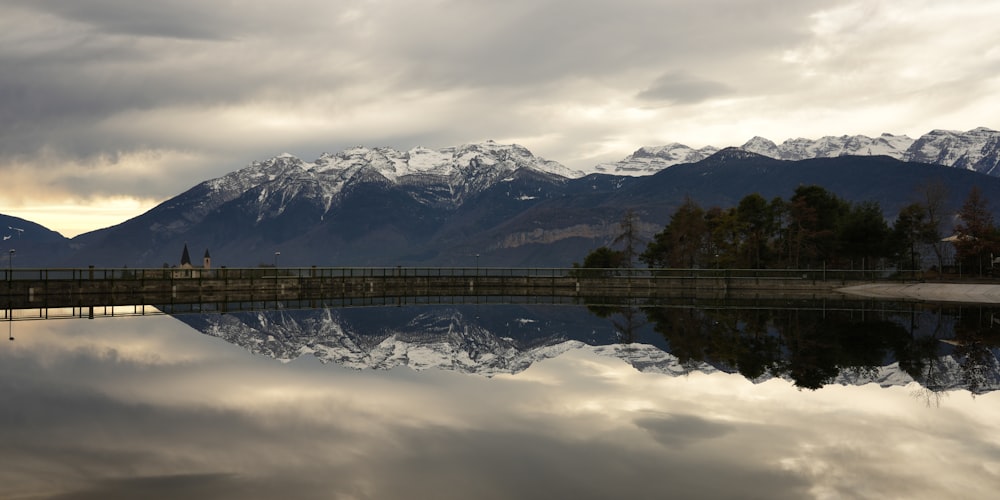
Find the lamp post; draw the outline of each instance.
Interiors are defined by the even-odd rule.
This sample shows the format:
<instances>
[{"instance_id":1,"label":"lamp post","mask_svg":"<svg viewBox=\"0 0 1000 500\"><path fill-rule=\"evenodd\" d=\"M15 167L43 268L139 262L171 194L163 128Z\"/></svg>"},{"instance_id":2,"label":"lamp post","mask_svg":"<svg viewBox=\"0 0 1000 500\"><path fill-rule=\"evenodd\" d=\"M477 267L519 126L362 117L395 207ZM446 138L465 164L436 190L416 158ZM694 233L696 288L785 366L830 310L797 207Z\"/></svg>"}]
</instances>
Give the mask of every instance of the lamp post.
<instances>
[{"instance_id":1,"label":"lamp post","mask_svg":"<svg viewBox=\"0 0 1000 500\"><path fill-rule=\"evenodd\" d=\"M15 249L9 249L8 274L8 281L12 281L12 263L15 253ZM8 320L9 340L11 341L15 340L12 334L12 308L7 310ZM8 286L12 286L11 282Z\"/></svg>"},{"instance_id":2,"label":"lamp post","mask_svg":"<svg viewBox=\"0 0 1000 500\"><path fill-rule=\"evenodd\" d=\"M274 267L277 268L278 261L278 257L281 255L280 251L276 251L274 254Z\"/></svg>"}]
</instances>

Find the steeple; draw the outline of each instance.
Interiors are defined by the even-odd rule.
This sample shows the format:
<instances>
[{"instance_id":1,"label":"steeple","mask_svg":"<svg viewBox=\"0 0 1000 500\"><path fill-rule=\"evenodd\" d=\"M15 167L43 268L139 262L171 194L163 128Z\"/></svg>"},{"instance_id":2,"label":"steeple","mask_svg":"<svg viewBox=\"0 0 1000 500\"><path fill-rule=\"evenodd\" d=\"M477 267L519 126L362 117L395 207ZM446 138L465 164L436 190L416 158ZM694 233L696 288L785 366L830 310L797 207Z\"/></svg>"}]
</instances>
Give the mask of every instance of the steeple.
<instances>
[{"instance_id":1,"label":"steeple","mask_svg":"<svg viewBox=\"0 0 1000 500\"><path fill-rule=\"evenodd\" d=\"M211 269L211 257L208 249L206 248L203 259L203 269L207 270Z\"/></svg>"},{"instance_id":2,"label":"steeple","mask_svg":"<svg viewBox=\"0 0 1000 500\"><path fill-rule=\"evenodd\" d=\"M185 242L182 254L181 259L180 265L183 266L188 265L186 266L191 266L191 261L187 245Z\"/></svg>"}]
</instances>

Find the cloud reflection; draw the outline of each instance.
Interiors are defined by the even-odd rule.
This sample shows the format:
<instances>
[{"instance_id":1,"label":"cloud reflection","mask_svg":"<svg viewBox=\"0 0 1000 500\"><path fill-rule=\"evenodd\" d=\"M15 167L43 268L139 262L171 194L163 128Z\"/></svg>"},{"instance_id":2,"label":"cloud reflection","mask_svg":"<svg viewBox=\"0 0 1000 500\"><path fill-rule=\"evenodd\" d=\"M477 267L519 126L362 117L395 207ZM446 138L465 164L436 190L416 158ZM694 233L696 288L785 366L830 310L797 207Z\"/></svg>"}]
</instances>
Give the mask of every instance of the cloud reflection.
<instances>
[{"instance_id":1,"label":"cloud reflection","mask_svg":"<svg viewBox=\"0 0 1000 500\"><path fill-rule=\"evenodd\" d=\"M1000 399L994 393L973 398L956 391L942 408L927 408L904 388L834 386L803 393L781 379L755 385L737 375L692 373L684 378L638 372L618 359L579 349L536 364L522 373L489 379L433 370L357 371L304 359L282 364L198 333L168 317L17 323L17 341L0 347L0 443L0 496L72 499L109 498L584 498L905 497L910 498L983 497L998 489Z\"/></svg>"}]
</instances>

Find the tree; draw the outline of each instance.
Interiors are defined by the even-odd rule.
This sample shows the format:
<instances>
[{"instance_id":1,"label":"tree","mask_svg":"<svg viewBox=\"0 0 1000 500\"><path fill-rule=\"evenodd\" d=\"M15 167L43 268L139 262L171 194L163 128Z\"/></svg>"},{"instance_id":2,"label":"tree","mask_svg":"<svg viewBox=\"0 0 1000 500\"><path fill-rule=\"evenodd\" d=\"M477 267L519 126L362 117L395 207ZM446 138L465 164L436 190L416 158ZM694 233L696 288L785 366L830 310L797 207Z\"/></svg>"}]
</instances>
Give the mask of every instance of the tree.
<instances>
[{"instance_id":1,"label":"tree","mask_svg":"<svg viewBox=\"0 0 1000 500\"><path fill-rule=\"evenodd\" d=\"M755 193L746 196L741 200L736 209L736 221L742 244L740 245L739 262L743 267L754 268L762 268L767 256L768 244L777 226L776 212L760 194Z\"/></svg>"},{"instance_id":2,"label":"tree","mask_svg":"<svg viewBox=\"0 0 1000 500\"><path fill-rule=\"evenodd\" d=\"M636 247L643 242L639 234L639 220L635 210L630 208L625 213L619 224L621 232L613 241L614 244L624 243L623 253L624 255L624 267L630 268L634 267L635 260L638 254Z\"/></svg>"},{"instance_id":3,"label":"tree","mask_svg":"<svg viewBox=\"0 0 1000 500\"><path fill-rule=\"evenodd\" d=\"M940 239L937 235L936 229L931 227L927 220L927 213L922 203L913 203L902 208L893 225L890 246L892 252L896 254L900 262L905 262L912 269L917 269L920 255L917 249L918 244L928 243L932 240Z\"/></svg>"},{"instance_id":4,"label":"tree","mask_svg":"<svg viewBox=\"0 0 1000 500\"><path fill-rule=\"evenodd\" d=\"M862 268L866 267L865 263L869 263L867 267L874 267L874 262L890 254L889 249L890 231L878 203L869 201L852 206L839 226L837 238L840 255L853 261L860 260Z\"/></svg>"},{"instance_id":5,"label":"tree","mask_svg":"<svg viewBox=\"0 0 1000 500\"><path fill-rule=\"evenodd\" d=\"M737 222L735 209L724 210L718 207L711 207L704 215L707 232L707 244L703 254L704 264L716 267L730 267L736 262L741 240Z\"/></svg>"},{"instance_id":6,"label":"tree","mask_svg":"<svg viewBox=\"0 0 1000 500\"><path fill-rule=\"evenodd\" d=\"M836 259L836 231L838 224L849 210L849 204L818 185L799 186L788 204L789 224L787 238L789 238L790 260L797 267Z\"/></svg>"},{"instance_id":7,"label":"tree","mask_svg":"<svg viewBox=\"0 0 1000 500\"><path fill-rule=\"evenodd\" d=\"M625 256L624 252L610 249L604 245L592 251L586 256L582 265L574 262L574 268L597 269L607 269L624 267L625 260Z\"/></svg>"},{"instance_id":8,"label":"tree","mask_svg":"<svg viewBox=\"0 0 1000 500\"><path fill-rule=\"evenodd\" d=\"M945 217L945 206L948 196L948 191L946 186L941 180L920 186L918 190L921 205L925 213L924 222L926 226L923 233L923 243L929 244L934 252L938 262L938 269L944 269L944 257L941 226Z\"/></svg>"},{"instance_id":9,"label":"tree","mask_svg":"<svg viewBox=\"0 0 1000 500\"><path fill-rule=\"evenodd\" d=\"M958 213L958 223L955 228L957 238L955 242L956 258L968 269L983 274L992 264L992 255L996 253L998 246L998 237L992 214L988 208L988 203L977 186L973 186L966 200Z\"/></svg>"},{"instance_id":10,"label":"tree","mask_svg":"<svg viewBox=\"0 0 1000 500\"><path fill-rule=\"evenodd\" d=\"M672 216L669 223L661 232L654 235L654 239L639 258L650 267L658 268L667 267L696 267L702 262L709 233L705 218L705 211L688 196L684 202Z\"/></svg>"}]
</instances>

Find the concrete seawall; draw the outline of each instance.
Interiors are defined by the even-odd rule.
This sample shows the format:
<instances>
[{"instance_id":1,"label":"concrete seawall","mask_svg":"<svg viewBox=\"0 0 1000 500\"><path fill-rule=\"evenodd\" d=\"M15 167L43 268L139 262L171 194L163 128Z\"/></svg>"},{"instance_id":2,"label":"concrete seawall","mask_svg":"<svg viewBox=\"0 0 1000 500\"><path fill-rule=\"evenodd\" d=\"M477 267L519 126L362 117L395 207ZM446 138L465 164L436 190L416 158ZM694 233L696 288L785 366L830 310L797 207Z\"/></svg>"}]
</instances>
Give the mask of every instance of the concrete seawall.
<instances>
[{"instance_id":1,"label":"concrete seawall","mask_svg":"<svg viewBox=\"0 0 1000 500\"><path fill-rule=\"evenodd\" d=\"M940 302L973 303L982 304L1000 304L1000 285L988 284L932 283L868 283L839 288L838 291L846 294L871 298L890 299L901 299Z\"/></svg>"},{"instance_id":2,"label":"concrete seawall","mask_svg":"<svg viewBox=\"0 0 1000 500\"><path fill-rule=\"evenodd\" d=\"M178 277L164 270L137 270L122 274L88 270L73 273L68 279L38 272L39 279L16 279L0 284L0 308L9 309L221 302L237 302L267 300L309 300L390 297L477 296L572 297L582 300L608 298L645 298L755 296L807 298L834 298L843 296L836 289L858 282L845 279L818 279L797 273L739 273L699 270L666 274L629 272L620 274L573 270L466 270L462 271L423 269L417 272L396 268L353 270L295 269L218 270L188 277Z\"/></svg>"}]
</instances>

